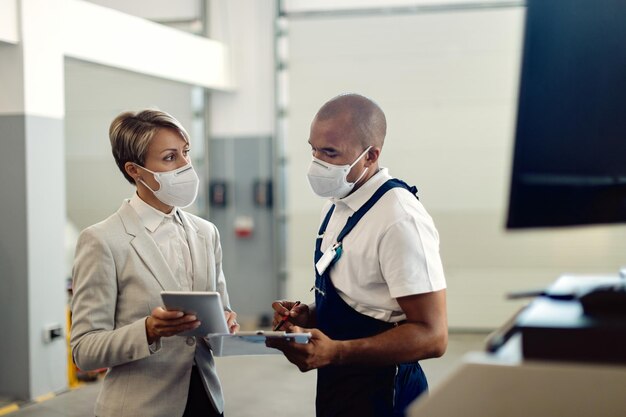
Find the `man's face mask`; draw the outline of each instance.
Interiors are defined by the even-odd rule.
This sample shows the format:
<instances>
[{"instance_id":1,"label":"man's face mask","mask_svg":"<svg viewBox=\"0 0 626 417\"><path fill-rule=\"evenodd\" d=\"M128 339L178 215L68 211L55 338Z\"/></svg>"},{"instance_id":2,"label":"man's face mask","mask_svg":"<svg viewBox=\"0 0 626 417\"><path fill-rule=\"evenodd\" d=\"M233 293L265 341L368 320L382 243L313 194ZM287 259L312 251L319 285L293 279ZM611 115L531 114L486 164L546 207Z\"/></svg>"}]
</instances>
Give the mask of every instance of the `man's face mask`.
<instances>
[{"instance_id":1,"label":"man's face mask","mask_svg":"<svg viewBox=\"0 0 626 417\"><path fill-rule=\"evenodd\" d=\"M324 198L333 198L340 199L348 195L351 191L356 183L358 183L368 170L368 168L365 169L355 182L351 183L347 181L347 176L354 165L373 147L369 146L352 164L346 165L335 165L325 162L313 157L307 175L310 185L315 194Z\"/></svg>"}]
</instances>

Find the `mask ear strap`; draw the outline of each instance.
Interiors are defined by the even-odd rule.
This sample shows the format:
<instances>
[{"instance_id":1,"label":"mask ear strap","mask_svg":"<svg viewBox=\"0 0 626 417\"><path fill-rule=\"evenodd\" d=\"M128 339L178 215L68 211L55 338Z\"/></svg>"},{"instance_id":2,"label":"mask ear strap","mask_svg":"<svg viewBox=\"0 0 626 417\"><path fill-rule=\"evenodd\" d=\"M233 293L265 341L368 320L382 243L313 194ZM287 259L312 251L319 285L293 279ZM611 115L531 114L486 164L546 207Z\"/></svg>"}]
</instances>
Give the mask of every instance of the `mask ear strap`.
<instances>
[{"instance_id":1,"label":"mask ear strap","mask_svg":"<svg viewBox=\"0 0 626 417\"><path fill-rule=\"evenodd\" d=\"M146 182L141 179L139 179L140 182L153 193L157 192L156 191L152 189L151 188Z\"/></svg>"},{"instance_id":2,"label":"mask ear strap","mask_svg":"<svg viewBox=\"0 0 626 417\"><path fill-rule=\"evenodd\" d=\"M363 177L366 173L368 171L369 167L366 167L360 176L355 180L353 184L355 184L356 185Z\"/></svg>"},{"instance_id":3,"label":"mask ear strap","mask_svg":"<svg viewBox=\"0 0 626 417\"><path fill-rule=\"evenodd\" d=\"M368 146L362 154L350 165L350 169L365 155L366 155L368 151L372 148L371 144L370 146Z\"/></svg>"},{"instance_id":4,"label":"mask ear strap","mask_svg":"<svg viewBox=\"0 0 626 417\"><path fill-rule=\"evenodd\" d=\"M156 175L156 173L138 164L134 163L132 164L135 165L137 167L149 172L150 173L154 175Z\"/></svg>"},{"instance_id":5,"label":"mask ear strap","mask_svg":"<svg viewBox=\"0 0 626 417\"><path fill-rule=\"evenodd\" d=\"M370 145L355 161L351 166L350 164L350 169L365 155L366 155L368 151L373 147ZM366 167L362 173L352 184L356 185L363 177L366 173L368 171L369 167Z\"/></svg>"},{"instance_id":6,"label":"mask ear strap","mask_svg":"<svg viewBox=\"0 0 626 417\"><path fill-rule=\"evenodd\" d=\"M142 166L135 163L133 163L135 166L147 171L152 174L154 178L160 186L162 184L161 183L158 179L158 177L155 172L152 171ZM155 193L155 189L154 191L145 181L140 178L139 177L139 181L147 188L153 193Z\"/></svg>"}]
</instances>

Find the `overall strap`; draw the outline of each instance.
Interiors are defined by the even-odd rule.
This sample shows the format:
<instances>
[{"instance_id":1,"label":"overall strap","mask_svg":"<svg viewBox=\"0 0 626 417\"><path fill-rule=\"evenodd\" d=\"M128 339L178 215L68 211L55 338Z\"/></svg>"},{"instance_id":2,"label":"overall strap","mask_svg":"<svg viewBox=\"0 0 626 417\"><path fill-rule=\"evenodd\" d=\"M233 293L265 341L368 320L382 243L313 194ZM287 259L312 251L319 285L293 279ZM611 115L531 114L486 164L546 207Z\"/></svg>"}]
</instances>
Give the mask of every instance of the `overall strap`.
<instances>
[{"instance_id":1,"label":"overall strap","mask_svg":"<svg viewBox=\"0 0 626 417\"><path fill-rule=\"evenodd\" d=\"M401 187L406 189L416 196L417 188L414 186L408 186L404 181L397 179L390 179L380 186L368 201L351 216L349 218L346 224L337 237L337 242L341 243L344 238L356 225L359 221L380 198L388 191L393 188ZM321 230L320 235L325 230L326 222Z\"/></svg>"},{"instance_id":2,"label":"overall strap","mask_svg":"<svg viewBox=\"0 0 626 417\"><path fill-rule=\"evenodd\" d=\"M324 233L326 229L333 212L334 212L335 207L334 203L327 213L322 223L318 232L318 239Z\"/></svg>"}]
</instances>

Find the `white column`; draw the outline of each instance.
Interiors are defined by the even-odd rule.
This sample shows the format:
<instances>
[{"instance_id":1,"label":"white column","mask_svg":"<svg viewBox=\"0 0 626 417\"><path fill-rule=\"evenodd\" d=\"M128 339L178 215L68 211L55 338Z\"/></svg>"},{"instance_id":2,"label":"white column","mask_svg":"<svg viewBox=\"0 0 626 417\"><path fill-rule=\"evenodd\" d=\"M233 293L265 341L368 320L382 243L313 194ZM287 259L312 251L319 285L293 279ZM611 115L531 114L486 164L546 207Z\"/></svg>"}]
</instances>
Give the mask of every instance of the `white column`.
<instances>
[{"instance_id":1,"label":"white column","mask_svg":"<svg viewBox=\"0 0 626 417\"><path fill-rule=\"evenodd\" d=\"M64 258L65 193L63 133L64 94L63 59L61 40L62 0L21 0L16 3L15 16L20 38L14 43L0 43L0 144L3 156L0 166L0 193L2 200L0 207L0 313L2 324L3 353L0 357L0 395L22 400L31 400L41 395L62 390L67 386L67 354L65 336L45 343L43 336L44 329L52 325L60 325L65 333L65 308L66 304Z\"/></svg>"}]
</instances>

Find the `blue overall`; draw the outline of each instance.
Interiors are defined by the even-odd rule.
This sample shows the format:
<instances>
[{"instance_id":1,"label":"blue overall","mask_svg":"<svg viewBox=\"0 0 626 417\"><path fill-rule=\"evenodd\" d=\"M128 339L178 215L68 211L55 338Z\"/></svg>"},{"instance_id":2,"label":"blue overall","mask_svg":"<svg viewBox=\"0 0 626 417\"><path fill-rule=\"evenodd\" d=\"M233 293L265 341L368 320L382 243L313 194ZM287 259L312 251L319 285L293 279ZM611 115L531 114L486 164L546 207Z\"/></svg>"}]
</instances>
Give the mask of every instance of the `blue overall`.
<instances>
[{"instance_id":1,"label":"blue overall","mask_svg":"<svg viewBox=\"0 0 626 417\"><path fill-rule=\"evenodd\" d=\"M379 366L350 365L346 366L328 366L318 369L316 404L316 417L358 416L363 417L403 417L405 409L416 397L428 389L427 380L418 362ZM332 262L320 276L316 268L315 292L317 327L333 340L348 340L369 337L393 328L397 324L384 322L357 312L340 297L330 278L329 272ZM380 198L387 191L396 187L402 187L416 195L416 189L397 179L390 179L380 187L366 203L350 217L336 240L339 244L333 263L340 259L341 253L344 249L341 244L345 237L365 214ZM321 225L316 243L315 258L316 264L322 255L321 248L322 238L334 210L333 204Z\"/></svg>"}]
</instances>

